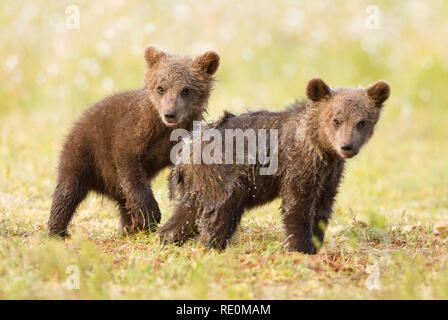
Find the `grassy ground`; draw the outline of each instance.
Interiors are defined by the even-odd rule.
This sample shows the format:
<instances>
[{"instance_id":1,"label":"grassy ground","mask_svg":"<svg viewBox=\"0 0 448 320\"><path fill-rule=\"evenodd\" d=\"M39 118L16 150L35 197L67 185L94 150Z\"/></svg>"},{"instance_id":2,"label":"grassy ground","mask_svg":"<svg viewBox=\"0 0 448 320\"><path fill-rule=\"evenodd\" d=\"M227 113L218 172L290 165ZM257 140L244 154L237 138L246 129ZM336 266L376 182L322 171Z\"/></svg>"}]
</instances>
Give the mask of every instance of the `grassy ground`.
<instances>
[{"instance_id":1,"label":"grassy ground","mask_svg":"<svg viewBox=\"0 0 448 320\"><path fill-rule=\"evenodd\" d=\"M396 3L382 0L376 3L381 12L379 29L366 29L367 7L373 2L324 1L296 3L291 1L239 2L206 1L180 2L76 1L80 9L80 29L68 30L64 27L65 11L70 2L53 0L39 6L30 1L4 2L0 4L0 193L0 299L64 298L237 299L325 299L361 298L448 299L448 126L447 97L448 53L444 40L448 35L447 3L441 1ZM222 253L206 250L196 239L181 248L160 246L155 235L145 233L124 239L117 235L118 217L114 204L93 194L81 206L71 225L72 239L63 242L46 238L46 227L55 179L55 169L62 142L72 123L89 104L114 91L137 87L142 84L143 67L142 50L146 44L156 44L171 51L193 55L209 48L217 50L222 57L216 89L210 102L208 119L217 118L225 108L237 112L259 107L274 110L304 94L305 81L314 76L320 76L333 86L365 86L381 78L391 82L392 94L372 141L355 159L350 160L323 249L315 257L286 252L278 201L247 213L230 246ZM173 210L167 196L166 178L168 171L163 171L152 185L166 220ZM80 289L68 289L67 280L73 279L71 265L79 269Z\"/></svg>"}]
</instances>

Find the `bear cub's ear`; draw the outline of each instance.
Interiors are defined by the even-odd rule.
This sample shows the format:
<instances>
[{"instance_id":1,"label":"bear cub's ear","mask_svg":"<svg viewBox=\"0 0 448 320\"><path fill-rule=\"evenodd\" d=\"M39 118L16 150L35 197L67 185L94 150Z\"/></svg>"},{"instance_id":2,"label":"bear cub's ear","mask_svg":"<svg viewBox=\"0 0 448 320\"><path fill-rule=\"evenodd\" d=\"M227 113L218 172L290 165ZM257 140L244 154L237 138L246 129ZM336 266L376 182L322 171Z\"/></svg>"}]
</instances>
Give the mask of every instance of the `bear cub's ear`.
<instances>
[{"instance_id":1,"label":"bear cub's ear","mask_svg":"<svg viewBox=\"0 0 448 320\"><path fill-rule=\"evenodd\" d=\"M156 65L160 60L160 59L166 55L166 53L161 50L157 49L157 48L152 46L148 46L145 50L145 52L144 56L147 63L149 67L152 67Z\"/></svg>"},{"instance_id":2,"label":"bear cub's ear","mask_svg":"<svg viewBox=\"0 0 448 320\"><path fill-rule=\"evenodd\" d=\"M390 88L389 84L385 81L384 80L380 80L366 88L366 92L368 97L373 101L374 101L377 106L379 106L383 103L389 98L390 94Z\"/></svg>"},{"instance_id":3,"label":"bear cub's ear","mask_svg":"<svg viewBox=\"0 0 448 320\"><path fill-rule=\"evenodd\" d=\"M193 65L199 69L200 70L210 75L213 75L217 70L219 65L220 59L219 55L216 52L212 51L207 51L207 52L201 55L196 57L193 62Z\"/></svg>"},{"instance_id":4,"label":"bear cub's ear","mask_svg":"<svg viewBox=\"0 0 448 320\"><path fill-rule=\"evenodd\" d=\"M312 78L308 83L306 90L307 97L311 100L316 102L324 98L332 96L331 95L331 90L330 88L322 79L318 78Z\"/></svg>"}]
</instances>

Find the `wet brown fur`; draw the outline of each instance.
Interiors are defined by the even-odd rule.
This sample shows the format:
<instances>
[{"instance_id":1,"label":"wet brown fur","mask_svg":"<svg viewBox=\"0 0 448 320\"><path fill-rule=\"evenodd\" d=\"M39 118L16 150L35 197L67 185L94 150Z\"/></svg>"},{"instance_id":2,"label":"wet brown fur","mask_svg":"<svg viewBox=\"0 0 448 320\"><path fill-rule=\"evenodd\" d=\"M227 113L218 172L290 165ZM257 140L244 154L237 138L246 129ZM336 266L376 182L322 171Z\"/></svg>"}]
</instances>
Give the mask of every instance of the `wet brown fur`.
<instances>
[{"instance_id":1,"label":"wet brown fur","mask_svg":"<svg viewBox=\"0 0 448 320\"><path fill-rule=\"evenodd\" d=\"M145 58L147 69L144 86L140 89L112 95L95 104L86 111L75 125L65 142L60 156L57 185L54 194L48 226L49 234L54 235L66 236L68 225L77 207L91 190L115 200L119 206L121 231L126 234L141 230L153 230L155 225L160 222L161 215L159 207L151 190L150 181L160 170L170 165L170 150L174 142L170 142L170 133L175 128L183 128L191 130L193 120L201 120L214 82L213 76L219 64L219 55L210 51L193 59L169 54L149 46L145 51ZM164 89L159 93L159 87Z\"/></svg>"},{"instance_id":2,"label":"wet brown fur","mask_svg":"<svg viewBox=\"0 0 448 320\"><path fill-rule=\"evenodd\" d=\"M251 112L237 116L228 114L207 128L214 127L223 133L225 129L277 129L279 138L278 157L278 171L273 175L259 175L259 165L239 164L179 164L174 167L170 176L170 190L177 203L174 213L160 229L159 234L163 242L174 242L180 244L199 233L203 241L209 246L224 249L236 229L245 210L268 203L278 197L282 199L281 210L290 250L311 254L315 254L323 242L325 230L332 213L332 208L344 168L345 159L353 157L373 134L374 127L379 118L383 102L389 97L390 87L385 81L380 81L364 89L354 89L344 88L330 89L321 79L315 78L308 83L307 94L309 100L295 104L282 112Z\"/></svg>"}]
</instances>

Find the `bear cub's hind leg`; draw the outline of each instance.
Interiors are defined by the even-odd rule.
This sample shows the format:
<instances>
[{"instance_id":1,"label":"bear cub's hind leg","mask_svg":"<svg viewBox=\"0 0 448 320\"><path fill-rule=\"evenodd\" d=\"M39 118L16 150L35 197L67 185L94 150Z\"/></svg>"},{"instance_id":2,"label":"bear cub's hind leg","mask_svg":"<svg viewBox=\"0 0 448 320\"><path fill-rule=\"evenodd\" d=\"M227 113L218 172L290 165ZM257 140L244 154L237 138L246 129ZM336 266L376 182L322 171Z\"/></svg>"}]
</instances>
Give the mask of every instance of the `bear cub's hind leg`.
<instances>
[{"instance_id":1,"label":"bear cub's hind leg","mask_svg":"<svg viewBox=\"0 0 448 320\"><path fill-rule=\"evenodd\" d=\"M244 210L244 205L245 193L241 190L234 190L232 194L223 204L207 213L203 213L200 222L201 238L208 248L209 247L221 250L225 249L232 236L235 232L243 214Z\"/></svg>"},{"instance_id":2,"label":"bear cub's hind leg","mask_svg":"<svg viewBox=\"0 0 448 320\"><path fill-rule=\"evenodd\" d=\"M198 228L196 223L196 219L195 210L178 205L175 209L175 211L165 224L160 228L158 232L161 242L165 244L172 243L179 245L183 244L188 240L198 234Z\"/></svg>"},{"instance_id":3,"label":"bear cub's hind leg","mask_svg":"<svg viewBox=\"0 0 448 320\"><path fill-rule=\"evenodd\" d=\"M78 206L84 199L86 197L89 190L83 179L75 179L77 178L68 179L60 178L54 194L51 208L50 217L48 223L49 236L59 236L63 238L68 236L67 228Z\"/></svg>"}]
</instances>

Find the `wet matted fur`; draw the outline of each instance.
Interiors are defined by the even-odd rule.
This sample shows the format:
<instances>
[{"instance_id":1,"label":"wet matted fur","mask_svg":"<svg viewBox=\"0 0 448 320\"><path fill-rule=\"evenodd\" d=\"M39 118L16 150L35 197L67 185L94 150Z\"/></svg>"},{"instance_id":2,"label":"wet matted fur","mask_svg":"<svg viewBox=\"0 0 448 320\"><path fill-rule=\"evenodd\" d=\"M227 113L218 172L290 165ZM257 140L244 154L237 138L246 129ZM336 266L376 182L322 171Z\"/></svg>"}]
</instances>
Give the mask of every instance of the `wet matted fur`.
<instances>
[{"instance_id":1,"label":"wet matted fur","mask_svg":"<svg viewBox=\"0 0 448 320\"><path fill-rule=\"evenodd\" d=\"M201 120L214 82L214 76L219 64L219 56L214 52L209 51L193 59L166 53L153 47L149 47L144 51L147 68L144 88L112 95L95 104L86 111L75 125L65 142L60 156L57 185L54 194L48 226L50 235L67 235L67 227L77 207L91 190L107 196L116 201L119 207L122 234L126 234L141 230L153 230L156 224L160 222L161 214L150 185L150 180L162 169L170 165L170 150L174 143L169 140L172 129L179 128L191 129L193 120Z\"/></svg>"},{"instance_id":2,"label":"wet matted fur","mask_svg":"<svg viewBox=\"0 0 448 320\"><path fill-rule=\"evenodd\" d=\"M311 254L315 254L323 242L325 230L332 213L332 208L342 176L346 159L355 156L372 135L385 101L389 97L390 88L386 81L379 81L365 89L338 88L332 89L320 79L316 78L309 81L307 88L307 101L297 103L281 112L260 111L243 114L237 116L226 113L223 118L203 129L215 128L221 132L224 140L224 129L277 129L279 138L278 155L278 171L272 175L259 175L259 164L179 164L174 167L170 175L170 188L172 196L176 202L174 214L159 230L161 241L181 244L198 233L206 244L213 247L224 248L237 228L244 210L265 204L278 197L282 199L281 210L290 250Z\"/></svg>"}]
</instances>

